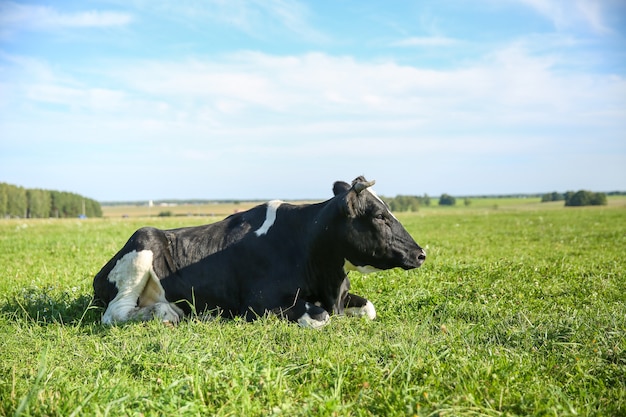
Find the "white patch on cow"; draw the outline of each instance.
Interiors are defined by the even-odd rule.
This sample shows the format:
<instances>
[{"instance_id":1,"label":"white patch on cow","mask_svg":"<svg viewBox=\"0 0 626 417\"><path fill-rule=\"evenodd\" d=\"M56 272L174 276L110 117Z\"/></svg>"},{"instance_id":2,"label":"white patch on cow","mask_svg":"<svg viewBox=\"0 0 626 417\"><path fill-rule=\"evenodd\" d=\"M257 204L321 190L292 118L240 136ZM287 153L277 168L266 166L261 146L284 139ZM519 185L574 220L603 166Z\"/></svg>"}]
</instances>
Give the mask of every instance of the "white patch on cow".
<instances>
[{"instance_id":1,"label":"white patch on cow","mask_svg":"<svg viewBox=\"0 0 626 417\"><path fill-rule=\"evenodd\" d=\"M364 274L367 274L380 271L382 270L375 267L367 265L363 266L357 266L351 263L349 260L345 259L344 262L344 271L346 274L350 271L356 271L360 272Z\"/></svg>"},{"instance_id":2,"label":"white patch on cow","mask_svg":"<svg viewBox=\"0 0 626 417\"><path fill-rule=\"evenodd\" d=\"M321 320L317 320L313 318L309 315L308 311L312 305L308 302L304 305L306 305L307 310L297 321L300 326L306 328L311 328L315 329L320 328L328 324L330 320L330 316L326 313Z\"/></svg>"},{"instance_id":3,"label":"white patch on cow","mask_svg":"<svg viewBox=\"0 0 626 417\"><path fill-rule=\"evenodd\" d=\"M125 322L131 320L149 320L155 317L165 321L177 323L183 315L182 310L166 300L164 291L152 267L153 252L149 250L129 252L119 259L107 278L110 282L116 285L118 292L116 296L109 304L102 318L102 324L111 324Z\"/></svg>"},{"instance_id":4,"label":"white patch on cow","mask_svg":"<svg viewBox=\"0 0 626 417\"><path fill-rule=\"evenodd\" d=\"M367 301L366 305L362 307L351 307L344 309L344 313L346 316L361 317L365 317L373 321L376 317L376 311L373 304L369 301Z\"/></svg>"},{"instance_id":5,"label":"white patch on cow","mask_svg":"<svg viewBox=\"0 0 626 417\"><path fill-rule=\"evenodd\" d=\"M259 229L255 231L255 235L260 236L266 234L273 225L276 219L277 211L278 207L283 203L283 201L277 200L273 200L267 203L266 219Z\"/></svg>"},{"instance_id":6,"label":"white patch on cow","mask_svg":"<svg viewBox=\"0 0 626 417\"><path fill-rule=\"evenodd\" d=\"M397 220L397 219L394 214L390 211L387 205L376 193L373 189L369 188L367 188L366 191L370 192L371 195L375 197L378 201L380 201L387 211L393 218Z\"/></svg>"}]
</instances>

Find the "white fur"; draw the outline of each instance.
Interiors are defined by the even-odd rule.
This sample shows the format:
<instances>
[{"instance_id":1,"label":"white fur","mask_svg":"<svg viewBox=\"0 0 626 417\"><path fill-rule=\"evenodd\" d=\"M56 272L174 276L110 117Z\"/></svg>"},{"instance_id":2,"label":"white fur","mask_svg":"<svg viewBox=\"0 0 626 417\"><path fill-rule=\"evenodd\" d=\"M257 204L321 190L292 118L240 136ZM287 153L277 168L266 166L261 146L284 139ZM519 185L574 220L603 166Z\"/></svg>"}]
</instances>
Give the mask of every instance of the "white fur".
<instances>
[{"instance_id":1,"label":"white fur","mask_svg":"<svg viewBox=\"0 0 626 417\"><path fill-rule=\"evenodd\" d=\"M376 317L376 311L373 304L369 301L367 301L366 305L362 307L352 307L344 309L344 314L347 316L362 317L366 317L371 320L374 320Z\"/></svg>"},{"instance_id":2,"label":"white fur","mask_svg":"<svg viewBox=\"0 0 626 417\"><path fill-rule=\"evenodd\" d=\"M266 234L273 225L276 219L277 211L278 208L283 202L279 200L273 200L267 203L266 219L259 229L255 231L255 235L260 236Z\"/></svg>"},{"instance_id":3,"label":"white fur","mask_svg":"<svg viewBox=\"0 0 626 417\"><path fill-rule=\"evenodd\" d=\"M388 208L387 204L379 197L373 189L369 188L365 190L367 190L371 194L378 200L380 201L387 210L387 211L393 218L397 220L397 219L394 215Z\"/></svg>"},{"instance_id":4,"label":"white fur","mask_svg":"<svg viewBox=\"0 0 626 417\"><path fill-rule=\"evenodd\" d=\"M153 252L149 250L143 250L139 252L133 251L128 253L119 260L106 278L117 286L118 292L116 296L109 304L102 318L102 324L111 324L134 320L148 320L156 317L164 321L178 322L184 313L176 306L166 300L164 291L152 267Z\"/></svg>"},{"instance_id":5,"label":"white fur","mask_svg":"<svg viewBox=\"0 0 626 417\"><path fill-rule=\"evenodd\" d=\"M344 271L346 274L350 271L357 271L363 273L363 274L367 274L381 271L381 270L372 266L364 265L366 266L356 266L349 261L350 260L345 259L344 262Z\"/></svg>"},{"instance_id":6,"label":"white fur","mask_svg":"<svg viewBox=\"0 0 626 417\"><path fill-rule=\"evenodd\" d=\"M317 329L327 325L330 320L330 318L327 313L322 320L318 320L314 319L309 315L308 310L312 304L306 303L307 312L304 313L297 321L301 327Z\"/></svg>"}]
</instances>

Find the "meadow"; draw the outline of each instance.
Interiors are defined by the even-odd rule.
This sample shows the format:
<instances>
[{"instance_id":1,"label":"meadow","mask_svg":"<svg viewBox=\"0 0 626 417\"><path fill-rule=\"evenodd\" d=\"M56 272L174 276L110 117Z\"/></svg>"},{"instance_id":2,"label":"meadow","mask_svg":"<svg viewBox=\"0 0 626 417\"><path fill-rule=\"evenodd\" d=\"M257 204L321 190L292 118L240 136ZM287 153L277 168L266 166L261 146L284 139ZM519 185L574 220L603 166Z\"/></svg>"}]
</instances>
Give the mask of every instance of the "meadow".
<instances>
[{"instance_id":1,"label":"meadow","mask_svg":"<svg viewBox=\"0 0 626 417\"><path fill-rule=\"evenodd\" d=\"M0 415L53 416L187 415L192 416L413 416L626 416L626 201L612 198L608 207L573 208L533 202L474 202L468 207L426 209L397 216L429 255L423 267L413 271L392 270L364 276L351 272L353 291L371 299L379 312L376 321L333 316L329 325L319 330L303 329L270 316L251 323L235 320L202 321L191 318L172 328L156 321L107 327L99 324L101 310L90 307L92 277L139 226L150 225L165 228L203 224L220 218L195 216L49 220L0 220Z\"/></svg>"}]
</instances>

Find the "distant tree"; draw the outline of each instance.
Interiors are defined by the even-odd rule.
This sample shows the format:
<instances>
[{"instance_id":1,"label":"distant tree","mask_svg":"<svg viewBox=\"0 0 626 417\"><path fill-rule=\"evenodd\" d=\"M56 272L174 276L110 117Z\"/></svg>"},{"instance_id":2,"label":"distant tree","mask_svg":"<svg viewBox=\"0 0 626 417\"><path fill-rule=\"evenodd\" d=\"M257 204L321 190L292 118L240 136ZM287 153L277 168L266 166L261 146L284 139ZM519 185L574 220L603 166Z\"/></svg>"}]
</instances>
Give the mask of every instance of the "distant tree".
<instances>
[{"instance_id":1,"label":"distant tree","mask_svg":"<svg viewBox=\"0 0 626 417\"><path fill-rule=\"evenodd\" d=\"M5 183L0 183L0 218L4 217L8 215L8 197L7 192L9 185Z\"/></svg>"},{"instance_id":2,"label":"distant tree","mask_svg":"<svg viewBox=\"0 0 626 417\"><path fill-rule=\"evenodd\" d=\"M452 206L456 204L456 199L452 196L444 193L441 196L438 204L441 206Z\"/></svg>"},{"instance_id":3,"label":"distant tree","mask_svg":"<svg viewBox=\"0 0 626 417\"><path fill-rule=\"evenodd\" d=\"M467 197L465 198L464 199L464 204L467 208L468 207L471 205L471 200Z\"/></svg>"},{"instance_id":4,"label":"distant tree","mask_svg":"<svg viewBox=\"0 0 626 417\"><path fill-rule=\"evenodd\" d=\"M607 197L605 193L597 192L599 193L593 193L593 194L590 201L592 206L593 205L606 205L608 204Z\"/></svg>"},{"instance_id":5,"label":"distant tree","mask_svg":"<svg viewBox=\"0 0 626 417\"><path fill-rule=\"evenodd\" d=\"M25 217L27 214L27 205L26 190L22 187L15 186L10 184L7 190L7 215L11 217Z\"/></svg>"},{"instance_id":6,"label":"distant tree","mask_svg":"<svg viewBox=\"0 0 626 417\"><path fill-rule=\"evenodd\" d=\"M88 217L102 217L102 210L99 202L73 193L38 189L26 189L22 187L4 183L0 183L0 217L24 217L35 218L58 217L75 217L84 214Z\"/></svg>"},{"instance_id":7,"label":"distant tree","mask_svg":"<svg viewBox=\"0 0 626 417\"><path fill-rule=\"evenodd\" d=\"M420 200L419 197L413 196L399 196L402 206L402 210L400 211L410 211L417 212L419 209L420 204Z\"/></svg>"},{"instance_id":8,"label":"distant tree","mask_svg":"<svg viewBox=\"0 0 626 417\"><path fill-rule=\"evenodd\" d=\"M37 189L27 189L26 192L28 210L27 211L27 217L32 218L47 218L50 216L51 202L50 192L45 190Z\"/></svg>"},{"instance_id":9,"label":"distant tree","mask_svg":"<svg viewBox=\"0 0 626 417\"><path fill-rule=\"evenodd\" d=\"M567 197L568 197L565 201L565 206L576 206L599 205L607 205L607 199L606 194L602 193L595 193L590 191L584 190L580 190L580 191L570 194L568 192Z\"/></svg>"},{"instance_id":10,"label":"distant tree","mask_svg":"<svg viewBox=\"0 0 626 417\"><path fill-rule=\"evenodd\" d=\"M92 199L85 199L86 209L86 215L89 217L102 217L103 213L102 214L102 209L100 203Z\"/></svg>"},{"instance_id":11,"label":"distant tree","mask_svg":"<svg viewBox=\"0 0 626 417\"><path fill-rule=\"evenodd\" d=\"M427 207L431 205L431 200L428 194L424 194L424 196L422 198L422 204Z\"/></svg>"},{"instance_id":12,"label":"distant tree","mask_svg":"<svg viewBox=\"0 0 626 417\"><path fill-rule=\"evenodd\" d=\"M392 198L385 197L381 197L389 207L392 212L403 212L410 211L417 212L419 208L422 203L422 198L415 196L399 195Z\"/></svg>"},{"instance_id":13,"label":"distant tree","mask_svg":"<svg viewBox=\"0 0 626 417\"><path fill-rule=\"evenodd\" d=\"M80 207L73 207L72 202L70 198L69 193L58 191L51 191L51 212L54 217L77 217L80 213Z\"/></svg>"},{"instance_id":14,"label":"distant tree","mask_svg":"<svg viewBox=\"0 0 626 417\"><path fill-rule=\"evenodd\" d=\"M565 202L565 206L583 206L590 205L590 197L589 192L581 190L571 195Z\"/></svg>"},{"instance_id":15,"label":"distant tree","mask_svg":"<svg viewBox=\"0 0 626 417\"><path fill-rule=\"evenodd\" d=\"M564 195L560 193L556 192L552 192L552 193L543 194L541 198L541 202L545 202L562 201L564 200Z\"/></svg>"}]
</instances>

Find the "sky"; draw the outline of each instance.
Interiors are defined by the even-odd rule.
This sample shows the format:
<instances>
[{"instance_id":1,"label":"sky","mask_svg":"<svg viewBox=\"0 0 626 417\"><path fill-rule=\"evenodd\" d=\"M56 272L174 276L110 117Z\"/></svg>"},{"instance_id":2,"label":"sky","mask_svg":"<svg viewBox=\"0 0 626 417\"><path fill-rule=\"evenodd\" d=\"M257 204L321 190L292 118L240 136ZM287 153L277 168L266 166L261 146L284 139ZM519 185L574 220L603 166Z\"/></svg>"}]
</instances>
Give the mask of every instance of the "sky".
<instances>
[{"instance_id":1,"label":"sky","mask_svg":"<svg viewBox=\"0 0 626 417\"><path fill-rule=\"evenodd\" d=\"M334 180L350 181L360 175L375 180L378 195L481 195L552 192L585 189L595 191L626 190L626 2L622 0L315 0L209 0L0 1L0 182L35 188L74 192L103 202L172 199L324 199L331 197Z\"/></svg>"}]
</instances>

